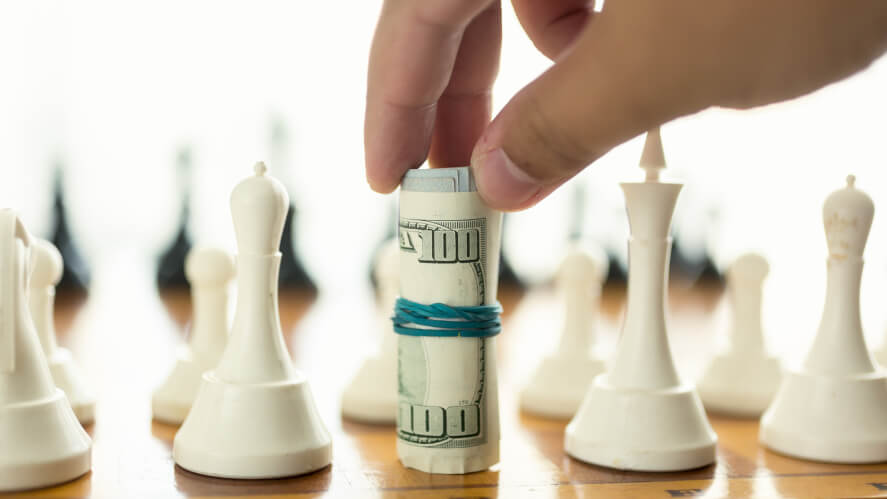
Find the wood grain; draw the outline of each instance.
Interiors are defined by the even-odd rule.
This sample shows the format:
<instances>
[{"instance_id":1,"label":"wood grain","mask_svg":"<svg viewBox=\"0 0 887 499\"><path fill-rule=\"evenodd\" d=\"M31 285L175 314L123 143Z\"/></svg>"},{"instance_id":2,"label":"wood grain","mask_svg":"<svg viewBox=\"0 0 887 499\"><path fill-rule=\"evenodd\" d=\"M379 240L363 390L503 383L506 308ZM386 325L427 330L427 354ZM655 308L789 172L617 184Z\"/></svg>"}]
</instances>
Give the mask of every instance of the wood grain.
<instances>
[{"instance_id":1,"label":"wood grain","mask_svg":"<svg viewBox=\"0 0 887 499\"><path fill-rule=\"evenodd\" d=\"M564 421L547 420L520 413L516 400L517 391L543 352L552 347L559 333L561 305L553 291L545 288L525 294L513 289L500 290L500 298L506 311L504 331L498 344L502 423L501 462L489 471L462 476L431 475L403 468L397 460L393 427L360 424L340 419L338 395L378 337L371 295L363 289L324 296L285 291L280 297L281 321L296 364L308 375L322 415L334 439L334 462L330 467L306 476L285 479L248 481L215 479L194 474L173 465L171 447L176 427L150 421L150 395L170 367L175 346L183 341L190 315L190 300L186 291L167 292L160 299L148 282L130 283L126 290L107 287L93 291L87 300L59 297L56 316L61 342L73 350L99 395L97 422L88 429L94 439L93 472L59 487L17 494L21 497L80 498L150 497L155 498L317 497L504 498L521 497L610 498L663 497L852 497L887 496L887 465L832 465L792 459L763 449L757 442L758 422L710 415L719 439L717 464L681 473L631 473L590 466L563 454ZM723 328L721 289L716 286L690 288L673 286L670 301L670 331L673 350L683 376L697 376ZM624 305L624 288L607 288L597 340L604 354L614 346Z\"/></svg>"}]
</instances>

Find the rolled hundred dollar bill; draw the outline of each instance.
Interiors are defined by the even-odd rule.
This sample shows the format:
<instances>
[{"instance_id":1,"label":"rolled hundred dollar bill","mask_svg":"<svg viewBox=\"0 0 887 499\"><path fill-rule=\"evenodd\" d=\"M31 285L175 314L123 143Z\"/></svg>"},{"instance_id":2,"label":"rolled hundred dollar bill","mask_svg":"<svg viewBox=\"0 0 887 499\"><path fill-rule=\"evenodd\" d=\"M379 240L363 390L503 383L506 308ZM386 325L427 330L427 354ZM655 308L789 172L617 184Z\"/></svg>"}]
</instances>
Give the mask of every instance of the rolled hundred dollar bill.
<instances>
[{"instance_id":1,"label":"rolled hundred dollar bill","mask_svg":"<svg viewBox=\"0 0 887 499\"><path fill-rule=\"evenodd\" d=\"M495 338L418 336L400 335L398 339L398 380L397 453L404 466L431 473L463 474L487 469L499 461L499 421ZM487 207L477 193L468 167L410 170L401 183L399 223L400 261L400 291L403 298L424 304L442 303L454 307L496 304L502 214Z\"/></svg>"}]
</instances>

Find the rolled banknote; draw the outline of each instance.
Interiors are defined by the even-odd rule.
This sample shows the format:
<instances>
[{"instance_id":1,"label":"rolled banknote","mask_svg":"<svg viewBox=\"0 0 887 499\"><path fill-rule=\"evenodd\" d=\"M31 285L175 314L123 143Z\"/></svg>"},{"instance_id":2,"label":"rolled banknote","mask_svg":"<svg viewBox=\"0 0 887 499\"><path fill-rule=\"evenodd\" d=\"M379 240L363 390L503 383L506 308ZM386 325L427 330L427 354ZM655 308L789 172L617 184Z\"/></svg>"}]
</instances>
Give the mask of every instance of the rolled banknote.
<instances>
[{"instance_id":1,"label":"rolled banknote","mask_svg":"<svg viewBox=\"0 0 887 499\"><path fill-rule=\"evenodd\" d=\"M400 335L398 339L398 378L397 453L404 466L431 473L461 474L485 470L499 461L499 419L495 337L445 337ZM496 305L500 243L501 213L488 208L477 193L468 167L410 170L401 183L399 222L400 266L400 291L402 298L423 304L441 303L454 307Z\"/></svg>"}]
</instances>

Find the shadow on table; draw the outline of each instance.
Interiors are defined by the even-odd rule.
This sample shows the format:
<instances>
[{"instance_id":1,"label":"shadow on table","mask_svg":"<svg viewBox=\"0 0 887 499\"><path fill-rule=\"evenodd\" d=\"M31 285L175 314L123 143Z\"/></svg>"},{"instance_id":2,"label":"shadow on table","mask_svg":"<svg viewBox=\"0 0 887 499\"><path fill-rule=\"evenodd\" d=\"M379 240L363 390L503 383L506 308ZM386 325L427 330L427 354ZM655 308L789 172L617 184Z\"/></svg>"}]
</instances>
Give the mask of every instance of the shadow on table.
<instances>
[{"instance_id":1,"label":"shadow on table","mask_svg":"<svg viewBox=\"0 0 887 499\"><path fill-rule=\"evenodd\" d=\"M269 495L291 493L316 493L323 492L329 489L332 475L332 465L308 474L290 478L250 480L216 478L197 474L186 470L177 465L173 468L176 488L186 496L236 496Z\"/></svg>"}]
</instances>

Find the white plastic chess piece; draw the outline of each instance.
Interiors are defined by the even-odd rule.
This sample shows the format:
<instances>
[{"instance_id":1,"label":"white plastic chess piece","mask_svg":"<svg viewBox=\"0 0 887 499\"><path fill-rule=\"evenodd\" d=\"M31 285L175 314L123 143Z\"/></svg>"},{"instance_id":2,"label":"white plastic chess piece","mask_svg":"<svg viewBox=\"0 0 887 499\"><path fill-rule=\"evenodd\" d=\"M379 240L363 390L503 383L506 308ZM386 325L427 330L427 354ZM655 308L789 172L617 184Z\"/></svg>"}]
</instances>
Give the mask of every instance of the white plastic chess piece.
<instances>
[{"instance_id":1,"label":"white plastic chess piece","mask_svg":"<svg viewBox=\"0 0 887 499\"><path fill-rule=\"evenodd\" d=\"M669 234L671 216L682 185L658 182L658 170L665 165L658 129L648 133L640 164L647 170L646 182L621 184L625 194L631 232L629 243L630 262L626 316L615 356L608 372L594 379L576 415L566 428L565 449L568 454L582 461L617 469L648 471L677 471L705 466L715 461L716 437L708 422L700 400L692 385L681 382L676 371L668 343L665 316L669 256L671 245Z\"/></svg>"},{"instance_id":2,"label":"white plastic chess piece","mask_svg":"<svg viewBox=\"0 0 887 499\"><path fill-rule=\"evenodd\" d=\"M186 258L185 273L190 284L193 307L192 329L189 343L180 348L175 366L165 381L154 393L152 400L153 418L172 424L181 424L185 419L195 399L201 383L203 373L216 367L228 340L228 287L235 274L233 258L224 250L213 248L193 249Z\"/></svg>"},{"instance_id":3,"label":"white plastic chess piece","mask_svg":"<svg viewBox=\"0 0 887 499\"><path fill-rule=\"evenodd\" d=\"M94 422L95 400L75 363L69 350L58 346L54 324L54 309L55 287L61 278L63 271L63 263L62 256L54 245L48 241L32 237L31 251L32 271L30 281L29 308L43 351L46 356L52 377L57 387L65 393L80 423L86 425Z\"/></svg>"},{"instance_id":4,"label":"white plastic chess piece","mask_svg":"<svg viewBox=\"0 0 887 499\"><path fill-rule=\"evenodd\" d=\"M520 404L522 409L530 413L552 418L569 419L576 413L593 378L605 371L605 362L591 353L590 346L593 340L593 331L598 311L602 285L608 270L607 256L600 248L576 243L570 247L556 274L556 286L565 303L564 326L557 350L544 358L531 377L529 383L521 393Z\"/></svg>"},{"instance_id":5,"label":"white plastic chess piece","mask_svg":"<svg viewBox=\"0 0 887 499\"><path fill-rule=\"evenodd\" d=\"M762 289L769 267L765 258L753 252L738 257L726 271L728 295L732 310L732 324L729 333L729 346L725 351L717 355L709 365L698 386L700 396L706 408L713 411L745 417L757 417L767 408L779 386L780 376L779 360L766 352L761 317Z\"/></svg>"},{"instance_id":6,"label":"white plastic chess piece","mask_svg":"<svg viewBox=\"0 0 887 499\"><path fill-rule=\"evenodd\" d=\"M228 344L217 367L205 374L195 402L174 440L173 457L179 466L196 473L226 478L273 478L299 475L323 468L331 462L331 438L317 411L305 376L293 367L281 330L278 309L278 277L281 255L279 247L284 221L289 205L289 196L280 182L266 174L266 166L259 162L255 167L255 174L239 183L231 194L231 207L238 250L236 258L238 291L235 318Z\"/></svg>"},{"instance_id":7,"label":"white plastic chess piece","mask_svg":"<svg viewBox=\"0 0 887 499\"><path fill-rule=\"evenodd\" d=\"M831 194L824 203L823 218L828 245L826 298L820 325L811 349L800 368L788 370L772 403L762 417L760 435L762 444L780 453L817 461L855 463L887 461L887 373L877 369L866 346L861 324L859 299L864 249L874 214L874 206L870 197L854 187L855 177L847 177L847 186Z\"/></svg>"},{"instance_id":8,"label":"white plastic chess piece","mask_svg":"<svg viewBox=\"0 0 887 499\"><path fill-rule=\"evenodd\" d=\"M55 385L28 309L27 294L31 237L12 210L0 210L0 491L5 491L44 487L71 480L89 472L91 456L91 440L78 421L64 392Z\"/></svg>"},{"instance_id":9,"label":"white plastic chess piece","mask_svg":"<svg viewBox=\"0 0 887 499\"><path fill-rule=\"evenodd\" d=\"M393 238L381 248L377 257L374 272L379 291L379 302L380 330L382 334L381 346L378 353L366 360L343 393L342 402L342 412L345 417L359 421L378 424L395 424L398 404L397 379L397 336L394 332L391 317L399 290L399 266L400 250L398 240Z\"/></svg>"}]
</instances>

